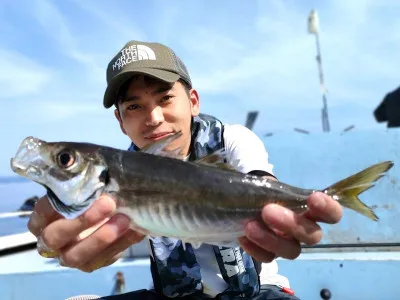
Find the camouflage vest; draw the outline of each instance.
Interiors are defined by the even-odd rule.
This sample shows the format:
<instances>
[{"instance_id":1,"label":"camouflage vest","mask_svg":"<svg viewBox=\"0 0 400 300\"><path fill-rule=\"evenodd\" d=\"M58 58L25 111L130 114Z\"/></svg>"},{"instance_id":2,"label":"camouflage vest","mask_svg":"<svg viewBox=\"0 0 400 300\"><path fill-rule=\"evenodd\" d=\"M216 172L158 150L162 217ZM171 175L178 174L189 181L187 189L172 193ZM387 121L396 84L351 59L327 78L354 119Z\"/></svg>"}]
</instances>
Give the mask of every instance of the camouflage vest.
<instances>
[{"instance_id":1,"label":"camouflage vest","mask_svg":"<svg viewBox=\"0 0 400 300\"><path fill-rule=\"evenodd\" d=\"M151 269L155 290L167 297L171 298L194 294L202 292L202 283L201 279L200 266L197 262L192 246L186 243L185 250L180 240L164 237L154 237L149 240L151 248ZM214 251L223 279L228 283L228 288L220 295L220 299L230 299L234 296L248 298L258 294L259 290L259 277L252 257L245 252L239 247L233 248L213 246ZM192 138L191 153L189 159L191 161L198 159L224 147L223 132L223 124L218 120L211 116L201 114L193 119L192 128ZM131 145L130 150L134 150L135 146Z\"/></svg>"}]
</instances>

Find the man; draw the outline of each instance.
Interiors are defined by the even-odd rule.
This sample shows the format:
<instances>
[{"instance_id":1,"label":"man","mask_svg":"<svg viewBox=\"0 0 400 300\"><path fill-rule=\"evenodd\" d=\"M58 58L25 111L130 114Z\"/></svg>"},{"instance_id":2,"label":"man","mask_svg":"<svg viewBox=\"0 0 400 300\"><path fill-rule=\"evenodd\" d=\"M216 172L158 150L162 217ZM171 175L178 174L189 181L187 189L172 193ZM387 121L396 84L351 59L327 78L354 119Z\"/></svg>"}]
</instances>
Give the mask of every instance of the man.
<instances>
[{"instance_id":1,"label":"man","mask_svg":"<svg viewBox=\"0 0 400 300\"><path fill-rule=\"evenodd\" d=\"M182 135L169 146L169 150L180 148L181 157L192 161L225 147L228 162L241 172L257 174L276 181L266 150L260 139L244 126L222 124L217 118L200 114L200 98L193 86L185 65L171 49L162 44L130 41L112 59L107 68L107 87L104 98L104 107L109 108L115 105L115 116L123 133L128 136L132 143L129 151L137 151L149 144L177 131L182 131ZM150 238L151 252L151 267L154 283L154 291L131 292L126 299L156 299L175 297L232 299L238 296L255 299L297 299L275 286L273 281L261 282L257 270L257 262L273 262L276 257L295 259L300 253L300 242L309 245L318 243L322 237L322 231L316 222L336 223L341 219L342 211L338 203L324 194L315 193L308 200L309 210L300 216L278 205L266 205L262 212L262 221L253 221L247 225L246 236L240 239L240 247L215 247L206 244L195 250L189 243L184 248L181 241L167 238ZM129 218L120 214L114 214L115 204L111 198L104 195L83 215L73 220L65 220L55 213L45 196L38 202L28 224L30 231L38 237L38 251L44 257L59 257L61 264L87 272L112 264L120 257L121 252L131 245L141 241L144 237L129 228Z\"/></svg>"}]
</instances>

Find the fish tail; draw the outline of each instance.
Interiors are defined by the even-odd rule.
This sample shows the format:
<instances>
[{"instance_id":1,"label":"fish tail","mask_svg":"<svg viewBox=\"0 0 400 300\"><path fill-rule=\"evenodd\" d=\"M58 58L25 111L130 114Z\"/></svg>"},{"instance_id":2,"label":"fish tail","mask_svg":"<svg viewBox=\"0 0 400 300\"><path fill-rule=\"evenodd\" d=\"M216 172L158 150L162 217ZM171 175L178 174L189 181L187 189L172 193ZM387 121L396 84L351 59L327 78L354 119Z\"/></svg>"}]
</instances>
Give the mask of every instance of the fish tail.
<instances>
[{"instance_id":1,"label":"fish tail","mask_svg":"<svg viewBox=\"0 0 400 300\"><path fill-rule=\"evenodd\" d=\"M361 193L374 186L377 181L393 166L393 162L389 161L385 161L371 166L332 185L325 190L327 194L331 196L339 202L343 206L353 210L375 221L379 221L379 218L372 209L362 202L358 197Z\"/></svg>"}]
</instances>

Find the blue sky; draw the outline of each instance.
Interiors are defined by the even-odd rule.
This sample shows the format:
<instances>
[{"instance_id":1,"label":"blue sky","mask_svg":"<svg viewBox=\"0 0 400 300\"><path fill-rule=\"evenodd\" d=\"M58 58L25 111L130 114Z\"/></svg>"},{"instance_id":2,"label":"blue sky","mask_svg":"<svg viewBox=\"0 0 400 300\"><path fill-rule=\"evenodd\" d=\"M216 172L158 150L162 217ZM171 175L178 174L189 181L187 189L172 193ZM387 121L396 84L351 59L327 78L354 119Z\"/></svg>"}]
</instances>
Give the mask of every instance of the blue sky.
<instances>
[{"instance_id":1,"label":"blue sky","mask_svg":"<svg viewBox=\"0 0 400 300\"><path fill-rule=\"evenodd\" d=\"M229 123L244 123L248 110L260 110L254 129L261 137L265 132L286 132L298 127L314 132L321 132L320 111L322 104L316 61L315 38L307 33L307 18L311 9L316 9L319 15L322 55L332 131L338 132L348 125L354 124L358 130L385 129L384 125L375 123L372 113L384 95L399 86L400 44L400 2L393 0L381 1L365 0L297 1L293 0L281 1L174 1L111 1L67 0L61 1L39 0L3 0L0 5L0 78L1 124L0 175L11 175L9 160L24 137L31 135L47 140L63 140L86 141L126 148L129 142L121 132L111 110L103 109L102 102L105 85L105 70L109 61L127 41L133 39L165 43L174 49L188 67L193 82L200 94L202 112L213 114Z\"/></svg>"}]
</instances>

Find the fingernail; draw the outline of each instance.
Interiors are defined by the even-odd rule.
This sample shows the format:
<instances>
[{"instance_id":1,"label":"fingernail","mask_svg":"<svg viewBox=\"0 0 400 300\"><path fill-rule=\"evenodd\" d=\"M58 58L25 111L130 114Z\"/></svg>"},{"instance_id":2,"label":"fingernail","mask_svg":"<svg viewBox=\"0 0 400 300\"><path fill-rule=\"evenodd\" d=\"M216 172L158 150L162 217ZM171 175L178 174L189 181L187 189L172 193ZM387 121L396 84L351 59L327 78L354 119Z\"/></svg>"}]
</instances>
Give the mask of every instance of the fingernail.
<instances>
[{"instance_id":1,"label":"fingernail","mask_svg":"<svg viewBox=\"0 0 400 300\"><path fill-rule=\"evenodd\" d=\"M61 255L58 259L59 259L59 265L65 267L66 265Z\"/></svg>"},{"instance_id":2,"label":"fingernail","mask_svg":"<svg viewBox=\"0 0 400 300\"><path fill-rule=\"evenodd\" d=\"M97 261L90 266L90 267L92 271L94 271L103 267L106 264L102 261Z\"/></svg>"},{"instance_id":3,"label":"fingernail","mask_svg":"<svg viewBox=\"0 0 400 300\"><path fill-rule=\"evenodd\" d=\"M53 252L51 251L49 252L43 251L38 253L40 254L40 255L45 258L56 258L57 256L57 252Z\"/></svg>"},{"instance_id":4,"label":"fingernail","mask_svg":"<svg viewBox=\"0 0 400 300\"><path fill-rule=\"evenodd\" d=\"M30 222L33 228L37 228L40 233L41 233L44 228L46 224L46 220L43 216L39 215L36 211L33 211L30 218Z\"/></svg>"},{"instance_id":5,"label":"fingernail","mask_svg":"<svg viewBox=\"0 0 400 300\"><path fill-rule=\"evenodd\" d=\"M39 254L43 257L48 258L53 258L57 257L57 252L49 248L44 242L42 236L39 236L37 242L37 250Z\"/></svg>"},{"instance_id":6,"label":"fingernail","mask_svg":"<svg viewBox=\"0 0 400 300\"><path fill-rule=\"evenodd\" d=\"M37 240L37 250L40 251L47 251L45 252L51 251L50 249L45 243L42 237L43 236L39 236Z\"/></svg>"},{"instance_id":7,"label":"fingernail","mask_svg":"<svg viewBox=\"0 0 400 300\"><path fill-rule=\"evenodd\" d=\"M110 222L111 228L111 230L113 230L118 234L124 231L128 228L130 223L130 219L126 216L121 214L117 214L119 215L115 215L112 219L112 222Z\"/></svg>"}]
</instances>

